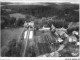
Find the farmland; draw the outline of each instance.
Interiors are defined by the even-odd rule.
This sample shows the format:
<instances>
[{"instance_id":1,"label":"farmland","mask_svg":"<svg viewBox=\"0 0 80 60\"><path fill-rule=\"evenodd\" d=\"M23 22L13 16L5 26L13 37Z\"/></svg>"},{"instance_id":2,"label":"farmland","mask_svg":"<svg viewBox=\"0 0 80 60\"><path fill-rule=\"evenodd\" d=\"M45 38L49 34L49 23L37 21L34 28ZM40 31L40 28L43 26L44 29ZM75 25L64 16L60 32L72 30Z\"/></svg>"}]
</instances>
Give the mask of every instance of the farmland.
<instances>
[{"instance_id":1,"label":"farmland","mask_svg":"<svg viewBox=\"0 0 80 60\"><path fill-rule=\"evenodd\" d=\"M23 28L14 28L10 29L3 29L1 32L1 47L3 47L7 45L9 41L10 41L14 39L18 40L18 39ZM4 39L4 37L5 37L5 38Z\"/></svg>"}]
</instances>

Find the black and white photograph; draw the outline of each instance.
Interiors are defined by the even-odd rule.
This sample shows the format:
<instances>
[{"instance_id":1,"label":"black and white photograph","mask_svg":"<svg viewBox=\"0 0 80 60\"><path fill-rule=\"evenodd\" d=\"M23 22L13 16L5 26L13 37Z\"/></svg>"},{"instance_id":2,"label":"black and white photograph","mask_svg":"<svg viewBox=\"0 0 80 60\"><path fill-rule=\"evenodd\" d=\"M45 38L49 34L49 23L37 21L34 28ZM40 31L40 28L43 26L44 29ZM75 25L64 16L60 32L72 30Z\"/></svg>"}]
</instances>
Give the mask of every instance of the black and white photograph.
<instances>
[{"instance_id":1,"label":"black and white photograph","mask_svg":"<svg viewBox=\"0 0 80 60\"><path fill-rule=\"evenodd\" d=\"M1 31L0 36L0 53L1 57L78 57L80 56L79 51L80 53L79 48L80 44L79 39L79 12L80 10L79 5L80 1L78 0L0 0L0 7L1 11L0 20L0 27Z\"/></svg>"}]
</instances>

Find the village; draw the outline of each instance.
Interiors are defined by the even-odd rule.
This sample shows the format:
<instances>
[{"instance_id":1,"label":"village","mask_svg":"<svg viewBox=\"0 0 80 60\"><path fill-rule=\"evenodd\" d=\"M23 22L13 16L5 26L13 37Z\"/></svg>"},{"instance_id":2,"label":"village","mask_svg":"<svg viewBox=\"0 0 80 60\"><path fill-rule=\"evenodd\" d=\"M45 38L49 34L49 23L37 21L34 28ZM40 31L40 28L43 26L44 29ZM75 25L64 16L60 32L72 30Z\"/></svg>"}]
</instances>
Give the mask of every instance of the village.
<instances>
[{"instance_id":1,"label":"village","mask_svg":"<svg viewBox=\"0 0 80 60\"><path fill-rule=\"evenodd\" d=\"M29 4L25 3L20 3L2 2L1 5L1 36L1 56L4 57L78 57L80 56L79 53L80 52L79 49L80 44L79 39L80 41L79 37L80 33L79 35L79 4L66 3L58 3L46 2L32 3Z\"/></svg>"},{"instance_id":2,"label":"village","mask_svg":"<svg viewBox=\"0 0 80 60\"><path fill-rule=\"evenodd\" d=\"M70 57L75 57L79 56L79 48L80 44L79 39L79 31L75 29L70 30L72 31L68 30L68 28L60 27L62 28L56 28L53 23L50 27L44 24L43 26L37 29L37 27L35 27L34 21L27 22L25 21L23 26L23 30L22 30L18 40L13 40L9 43L12 43L8 45L12 47L9 47L11 52L6 52L5 55L9 56L13 56L28 57L67 57L72 56ZM18 49L20 50L17 50Z\"/></svg>"},{"instance_id":3,"label":"village","mask_svg":"<svg viewBox=\"0 0 80 60\"><path fill-rule=\"evenodd\" d=\"M73 33L68 34L68 33L67 29L66 29L62 27L63 28L58 28L54 27L54 25L51 26L51 32L51 33L56 35L57 36L56 43L56 44L60 44L60 48L59 46L58 50L56 50L56 51L49 54L42 55L42 56L47 57L51 56L49 57L57 56L55 57L60 56L59 51L64 50L64 48L68 43L73 44L76 46L79 46L80 45L79 38L79 31L75 31L75 30L71 32ZM38 29L41 31L41 30L44 31L49 31L50 29L49 27L44 27L44 25L42 29ZM77 53L73 52L70 54L75 57L76 55L77 57L79 53L78 52L80 50L76 49L77 52L76 52ZM52 42L51 44L53 44Z\"/></svg>"},{"instance_id":4,"label":"village","mask_svg":"<svg viewBox=\"0 0 80 60\"><path fill-rule=\"evenodd\" d=\"M47 50L45 54L42 53L42 54L38 54L38 57L56 57L63 56L60 52L62 51L65 57L65 55L68 55L67 52L70 51L69 55L74 57L79 56L79 55L78 51L79 52L78 48L75 49L74 47L80 47L78 46L80 45L79 38L79 32L74 30L75 31L72 31L69 35L67 29L63 28L64 27L60 28L57 28L52 24L51 28L49 27L44 26L41 28L37 30L43 33L47 33L48 32L52 34L54 36L55 34L56 38L54 42L54 39L52 39L51 43L49 39L47 42L44 43L43 41L44 46L45 47L41 47L41 50L43 48L43 51L42 52L44 52L44 49L50 49L51 50L49 53ZM34 43L37 44L39 43L41 45L43 43L38 42L38 43L35 43L34 40L35 39L33 33L34 35L34 22L33 21L29 22L28 23L26 22L24 23L24 27L30 30L33 30L29 32L31 33L28 34L28 31L25 30L24 34L24 38L22 39L24 39L26 43L25 44L25 48L24 51L25 49L24 54L28 51L29 50L26 51L27 48L29 48L29 44L30 46L34 46ZM51 45L51 48L46 47L45 45L46 43L50 43L48 44ZM57 49L55 47L54 49L52 45L59 45ZM35 52L31 53L33 52L29 53L32 55L33 56L37 54ZM70 46L69 47L69 51L67 47L67 49L64 48L69 44ZM26 56L30 56L28 52L28 54ZM74 51L70 50L73 49L74 49ZM40 38L38 38L39 40L40 42ZM73 47L71 46L75 46ZM40 53L41 53L41 52L38 52ZM26 55L22 55L24 56ZM48 40L48 37L47 38ZM30 41L31 40L33 41ZM39 49L39 46L38 47Z\"/></svg>"}]
</instances>

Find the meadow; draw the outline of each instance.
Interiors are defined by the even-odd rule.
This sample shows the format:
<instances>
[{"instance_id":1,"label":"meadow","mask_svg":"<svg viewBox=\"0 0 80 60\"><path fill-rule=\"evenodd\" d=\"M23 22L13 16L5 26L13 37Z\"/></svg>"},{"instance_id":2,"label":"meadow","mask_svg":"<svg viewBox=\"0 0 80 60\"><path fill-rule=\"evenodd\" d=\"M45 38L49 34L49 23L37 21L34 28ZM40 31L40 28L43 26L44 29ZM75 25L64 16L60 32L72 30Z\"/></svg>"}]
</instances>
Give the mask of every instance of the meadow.
<instances>
[{"instance_id":1,"label":"meadow","mask_svg":"<svg viewBox=\"0 0 80 60\"><path fill-rule=\"evenodd\" d=\"M18 39L23 28L10 28L8 29L2 29L1 32L1 46L2 48L8 44L8 42L14 39L18 40Z\"/></svg>"}]
</instances>

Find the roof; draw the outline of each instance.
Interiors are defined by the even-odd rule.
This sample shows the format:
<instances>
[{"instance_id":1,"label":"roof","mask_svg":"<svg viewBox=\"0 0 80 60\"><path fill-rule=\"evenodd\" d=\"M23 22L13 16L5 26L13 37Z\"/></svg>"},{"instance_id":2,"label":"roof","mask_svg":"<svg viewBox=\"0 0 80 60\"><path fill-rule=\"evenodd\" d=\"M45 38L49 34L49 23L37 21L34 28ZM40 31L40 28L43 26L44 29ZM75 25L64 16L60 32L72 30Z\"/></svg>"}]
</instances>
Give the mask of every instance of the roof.
<instances>
[{"instance_id":1,"label":"roof","mask_svg":"<svg viewBox=\"0 0 80 60\"><path fill-rule=\"evenodd\" d=\"M76 42L77 40L78 39L74 36L69 36L69 42Z\"/></svg>"},{"instance_id":2,"label":"roof","mask_svg":"<svg viewBox=\"0 0 80 60\"><path fill-rule=\"evenodd\" d=\"M60 35L65 34L65 32L61 30L56 30L56 33Z\"/></svg>"},{"instance_id":3,"label":"roof","mask_svg":"<svg viewBox=\"0 0 80 60\"><path fill-rule=\"evenodd\" d=\"M57 28L52 24L51 28L53 29Z\"/></svg>"},{"instance_id":4,"label":"roof","mask_svg":"<svg viewBox=\"0 0 80 60\"><path fill-rule=\"evenodd\" d=\"M79 33L77 31L73 31L72 33L78 35Z\"/></svg>"}]
</instances>

